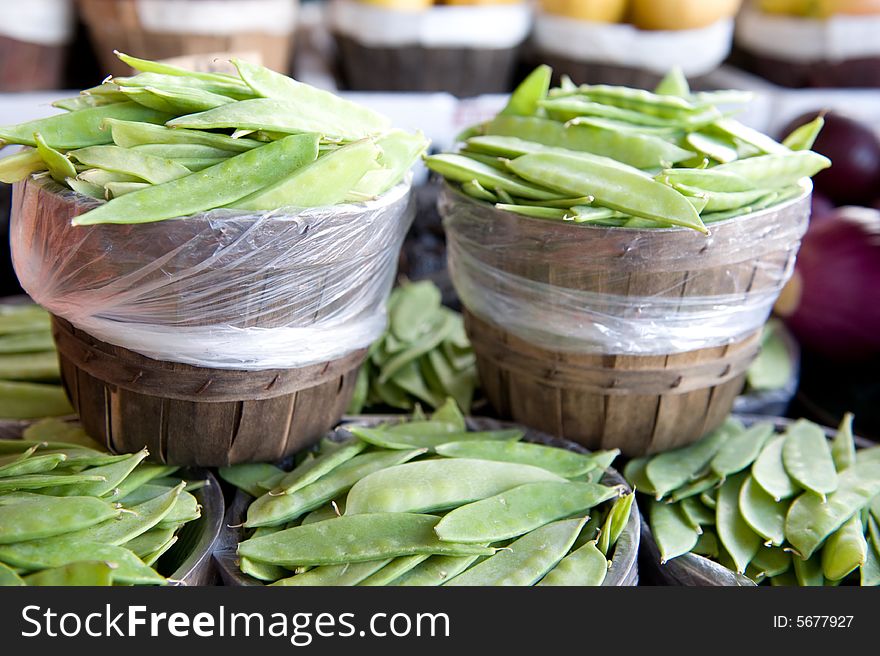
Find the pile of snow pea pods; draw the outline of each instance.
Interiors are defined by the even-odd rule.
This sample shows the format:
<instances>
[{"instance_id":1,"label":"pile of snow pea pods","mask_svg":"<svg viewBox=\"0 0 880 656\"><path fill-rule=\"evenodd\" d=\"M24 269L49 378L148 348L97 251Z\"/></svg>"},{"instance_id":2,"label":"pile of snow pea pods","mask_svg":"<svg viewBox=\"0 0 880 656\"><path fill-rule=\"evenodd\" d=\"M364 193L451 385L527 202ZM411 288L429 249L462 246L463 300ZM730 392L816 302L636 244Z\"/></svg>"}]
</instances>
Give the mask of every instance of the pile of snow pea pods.
<instances>
[{"instance_id":1,"label":"pile of snow pea pods","mask_svg":"<svg viewBox=\"0 0 880 656\"><path fill-rule=\"evenodd\" d=\"M435 409L451 396L465 413L469 412L477 380L475 358L464 328L461 314L442 306L440 289L430 281L403 284L392 291L388 303L389 324L383 336L371 346L368 357L359 372L354 395L348 410L349 414L359 414L366 408L385 406L411 411L420 403Z\"/></svg>"},{"instance_id":2,"label":"pile of snow pea pods","mask_svg":"<svg viewBox=\"0 0 880 656\"><path fill-rule=\"evenodd\" d=\"M0 305L0 419L27 419L72 414L73 410L60 383L59 363L52 334L49 314L41 307L31 304L16 305Z\"/></svg>"},{"instance_id":3,"label":"pile of snow pea pods","mask_svg":"<svg viewBox=\"0 0 880 656\"><path fill-rule=\"evenodd\" d=\"M32 174L43 173L83 195L110 201L75 218L76 225L153 222L221 208L260 212L286 207L308 208L374 199L399 183L428 144L424 136L391 129L387 118L366 108L257 65L234 59L238 75L196 72L135 58L119 53L120 59L139 72L135 76L112 78L76 97L54 103L67 113L0 129L0 144L19 144L29 147L0 161L0 182L16 182Z\"/></svg>"},{"instance_id":4,"label":"pile of snow pea pods","mask_svg":"<svg viewBox=\"0 0 880 656\"><path fill-rule=\"evenodd\" d=\"M734 419L693 445L650 457L634 459L625 468L624 475L639 491L653 496L648 509L649 526L664 562L690 552L705 556L758 582L767 581L774 585L833 586L845 581L868 586L880 586L880 446L856 451L852 431L852 415L847 415L830 442L821 427L803 419L795 422L778 435L771 423L757 423L746 429Z\"/></svg>"},{"instance_id":5,"label":"pile of snow pea pods","mask_svg":"<svg viewBox=\"0 0 880 656\"><path fill-rule=\"evenodd\" d=\"M244 524L249 535L237 548L241 571L258 579L284 586L345 585L600 585L605 578L617 541L631 513L634 494L623 495L622 486L607 486L598 482L618 452L577 453L555 447L518 441L524 436L520 430L468 432L459 409L451 399L429 418L417 417L404 423L369 428L351 424L347 440L324 442L289 472L270 465L239 465L220 470L221 477L254 496Z\"/></svg>"},{"instance_id":6,"label":"pile of snow pea pods","mask_svg":"<svg viewBox=\"0 0 880 656\"><path fill-rule=\"evenodd\" d=\"M148 452L112 456L89 438L79 426L56 419L45 419L28 426L21 440L0 440L0 585L162 585L167 580L153 568L157 560L174 545L181 526L200 517L200 506L191 492L201 486L204 481L186 481L172 477L177 467L143 462Z\"/></svg>"},{"instance_id":7,"label":"pile of snow pea pods","mask_svg":"<svg viewBox=\"0 0 880 656\"><path fill-rule=\"evenodd\" d=\"M804 193L799 183L830 165L829 159L809 150L823 125L821 117L804 126L781 143L731 118L727 109L749 101L750 93L736 91L692 92L680 71L671 71L654 92L607 85L576 85L564 78L561 87L550 89L551 69L541 65L513 93L504 109L492 120L465 131L459 151L426 157L426 165L475 199L493 204L499 209L536 218L613 227L642 228L684 227L708 233L706 225L763 209Z\"/></svg>"}]
</instances>

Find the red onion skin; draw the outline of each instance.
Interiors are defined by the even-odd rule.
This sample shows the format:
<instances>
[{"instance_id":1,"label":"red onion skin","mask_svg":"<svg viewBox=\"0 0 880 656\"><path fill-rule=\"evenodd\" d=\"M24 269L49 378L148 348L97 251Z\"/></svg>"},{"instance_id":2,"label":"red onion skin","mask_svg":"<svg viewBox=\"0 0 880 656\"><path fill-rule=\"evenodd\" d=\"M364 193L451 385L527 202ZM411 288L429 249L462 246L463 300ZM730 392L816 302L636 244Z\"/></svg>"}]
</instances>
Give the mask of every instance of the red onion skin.
<instances>
[{"instance_id":1,"label":"red onion skin","mask_svg":"<svg viewBox=\"0 0 880 656\"><path fill-rule=\"evenodd\" d=\"M804 347L822 355L842 360L865 358L880 354L880 211L858 207L844 207L811 225L803 240L796 264L795 275L777 305L777 311ZM799 292L792 309L791 300Z\"/></svg>"}]
</instances>

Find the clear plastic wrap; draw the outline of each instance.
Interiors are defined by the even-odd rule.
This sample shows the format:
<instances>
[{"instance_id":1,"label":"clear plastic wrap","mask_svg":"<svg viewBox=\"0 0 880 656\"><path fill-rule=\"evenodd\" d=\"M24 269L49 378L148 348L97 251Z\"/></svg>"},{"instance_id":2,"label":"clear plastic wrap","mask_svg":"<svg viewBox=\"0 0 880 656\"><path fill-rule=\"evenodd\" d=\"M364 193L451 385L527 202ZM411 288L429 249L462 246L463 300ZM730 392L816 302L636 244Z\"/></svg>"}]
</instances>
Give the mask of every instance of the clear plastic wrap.
<instances>
[{"instance_id":1,"label":"clear plastic wrap","mask_svg":"<svg viewBox=\"0 0 880 656\"><path fill-rule=\"evenodd\" d=\"M759 329L765 322L782 287L790 277L801 238L808 224L810 187L806 181L798 198L762 211L711 225L708 237L689 229L639 229L607 228L534 219L500 211L446 186L439 202L447 235L450 275L464 305L475 315L536 346L559 351L629 355L664 355L726 345L739 341Z\"/></svg>"},{"instance_id":2,"label":"clear plastic wrap","mask_svg":"<svg viewBox=\"0 0 880 656\"><path fill-rule=\"evenodd\" d=\"M156 359L212 368L250 370L292 368L333 360L370 345L385 329L385 301L393 283L399 250L413 217L409 180L371 202L297 211L288 209L256 214L227 210L215 210L181 219L136 225L70 226L70 218L96 203L46 180L32 180L16 185L11 233L14 266L24 289L42 306L98 339Z\"/></svg>"}]
</instances>

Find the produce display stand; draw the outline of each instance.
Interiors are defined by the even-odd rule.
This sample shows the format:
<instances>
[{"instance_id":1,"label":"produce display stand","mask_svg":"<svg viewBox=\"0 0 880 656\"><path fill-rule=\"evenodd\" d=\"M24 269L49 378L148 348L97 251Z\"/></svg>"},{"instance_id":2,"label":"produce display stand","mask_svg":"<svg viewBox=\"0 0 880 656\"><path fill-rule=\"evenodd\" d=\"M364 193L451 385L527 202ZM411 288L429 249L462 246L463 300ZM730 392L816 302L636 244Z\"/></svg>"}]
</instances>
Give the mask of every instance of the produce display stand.
<instances>
[{"instance_id":1,"label":"produce display stand","mask_svg":"<svg viewBox=\"0 0 880 656\"><path fill-rule=\"evenodd\" d=\"M243 539L243 524L247 508L254 499L239 489L227 511L225 526L213 555L224 584L236 586L257 586L263 583L241 572L239 568L236 553L237 544ZM608 573L602 586L636 586L639 580L637 558L640 540L638 507L634 502L626 525L616 544ZM589 453L586 449L567 440L557 438L504 421L481 417L467 418L468 430L485 431L521 428L526 431L524 440L571 450L580 453ZM352 425L372 426L389 421L397 421L402 417L398 415L376 416L364 415L346 417L343 422L329 437L338 440L346 438L345 426ZM628 492L631 488L616 470L609 468L602 480L605 485L623 485Z\"/></svg>"}]
</instances>

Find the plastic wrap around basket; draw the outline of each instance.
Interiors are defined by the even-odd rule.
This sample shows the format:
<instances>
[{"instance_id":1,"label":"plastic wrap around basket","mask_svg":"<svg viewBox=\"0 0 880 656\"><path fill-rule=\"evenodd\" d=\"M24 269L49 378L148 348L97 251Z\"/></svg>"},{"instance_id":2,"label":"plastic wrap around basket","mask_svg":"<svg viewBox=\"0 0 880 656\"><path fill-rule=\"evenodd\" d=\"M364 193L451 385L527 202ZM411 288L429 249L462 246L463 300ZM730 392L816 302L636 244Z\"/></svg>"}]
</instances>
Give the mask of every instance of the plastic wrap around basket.
<instances>
[{"instance_id":1,"label":"plastic wrap around basket","mask_svg":"<svg viewBox=\"0 0 880 656\"><path fill-rule=\"evenodd\" d=\"M758 333L791 270L809 215L809 190L806 184L800 197L767 210L711 225L708 237L687 229L638 230L585 226L521 217L473 200L446 186L439 202L447 233L450 274L467 313L467 328L476 353L482 385L492 405L503 417L598 448L619 448L629 456L669 449L694 441L723 422L741 388L746 369L758 352Z\"/></svg>"},{"instance_id":2,"label":"plastic wrap around basket","mask_svg":"<svg viewBox=\"0 0 880 656\"><path fill-rule=\"evenodd\" d=\"M153 458L175 464L220 465L239 462L277 460L310 444L338 422L350 398L358 368L370 343L385 329L384 304L392 284L400 246L412 217L408 187L404 184L373 204L336 206L332 209L260 215L218 212L150 224L73 227L69 219L93 206L94 201L64 190L47 179L29 179L15 186L12 238L16 271L31 296L55 315L54 330L65 386L88 434L116 451L135 451L147 445Z\"/></svg>"},{"instance_id":3,"label":"plastic wrap around basket","mask_svg":"<svg viewBox=\"0 0 880 656\"><path fill-rule=\"evenodd\" d=\"M248 507L254 498L239 490L227 510L226 527L221 534L214 556L222 579L226 585L241 586L264 585L260 581L240 571L236 552L238 543L244 538L243 522ZM602 586L635 586L639 584L638 557L640 541L640 517L636 503L633 503L629 518L612 554L610 567ZM370 426L380 423L401 421L402 417L398 415L386 416L365 415L349 417L328 437L339 440L350 437L344 426L351 424ZM525 440L583 453L589 452L582 447L567 440L552 437L530 429L525 429ZM472 417L467 419L468 429L478 431L498 430L521 427L512 423L484 417ZM601 481L608 485L622 485L628 492L631 488L617 471L609 468Z\"/></svg>"}]
</instances>

